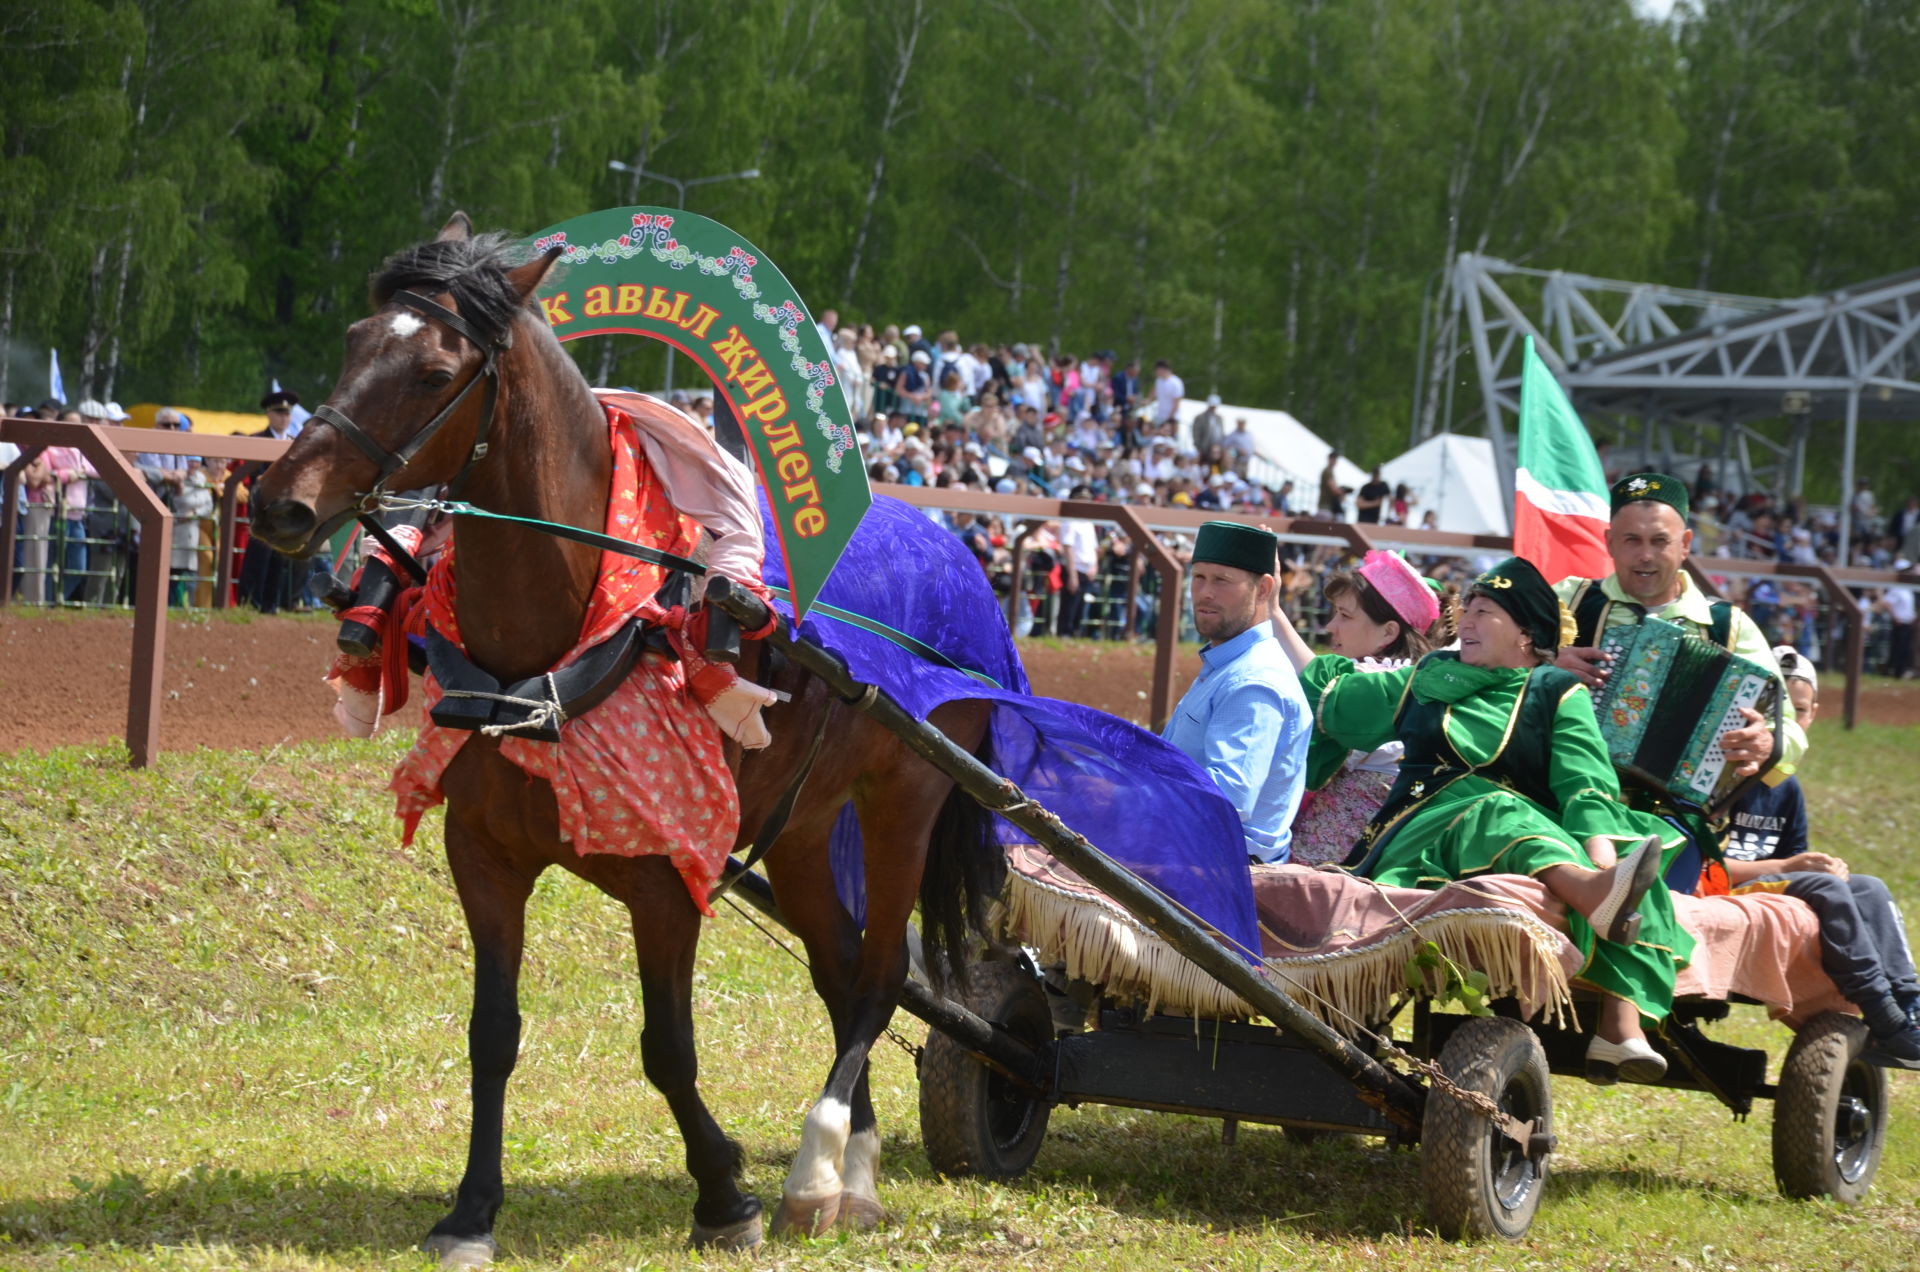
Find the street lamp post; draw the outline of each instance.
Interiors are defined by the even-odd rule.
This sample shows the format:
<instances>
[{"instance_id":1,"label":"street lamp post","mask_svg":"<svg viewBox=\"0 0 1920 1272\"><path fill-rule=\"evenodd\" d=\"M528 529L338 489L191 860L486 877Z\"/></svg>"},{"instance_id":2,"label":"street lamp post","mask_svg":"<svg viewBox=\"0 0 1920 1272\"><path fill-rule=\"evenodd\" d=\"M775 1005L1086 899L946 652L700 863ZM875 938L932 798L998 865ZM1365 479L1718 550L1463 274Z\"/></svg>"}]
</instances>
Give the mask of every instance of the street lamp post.
<instances>
[{"instance_id":1,"label":"street lamp post","mask_svg":"<svg viewBox=\"0 0 1920 1272\"><path fill-rule=\"evenodd\" d=\"M608 169L672 186L676 192L678 209L685 211L687 191L698 186L739 179L747 180L760 178L761 172L756 168L733 173L714 175L684 180L674 178L617 160L608 160ZM669 343L666 354L665 388L670 395L673 389L674 349Z\"/></svg>"}]
</instances>

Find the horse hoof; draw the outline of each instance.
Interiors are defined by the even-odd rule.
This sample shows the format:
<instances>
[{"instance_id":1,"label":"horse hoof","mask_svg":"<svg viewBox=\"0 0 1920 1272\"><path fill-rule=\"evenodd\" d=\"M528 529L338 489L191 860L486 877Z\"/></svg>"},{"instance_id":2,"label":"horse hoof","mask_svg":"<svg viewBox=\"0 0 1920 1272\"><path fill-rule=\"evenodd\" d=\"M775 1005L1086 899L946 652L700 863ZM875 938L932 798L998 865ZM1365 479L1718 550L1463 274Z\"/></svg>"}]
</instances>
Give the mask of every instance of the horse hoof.
<instances>
[{"instance_id":1,"label":"horse hoof","mask_svg":"<svg viewBox=\"0 0 1920 1272\"><path fill-rule=\"evenodd\" d=\"M729 1252L749 1252L757 1250L763 1242L763 1220L762 1213L757 1204L752 1214L734 1223L709 1228L695 1221L690 1234L689 1245L690 1249Z\"/></svg>"},{"instance_id":2,"label":"horse hoof","mask_svg":"<svg viewBox=\"0 0 1920 1272\"><path fill-rule=\"evenodd\" d=\"M836 1194L820 1199L797 1199L783 1195L772 1222L771 1233L776 1237L792 1232L808 1236L820 1234L831 1228L837 1218L844 1194Z\"/></svg>"},{"instance_id":3,"label":"horse hoof","mask_svg":"<svg viewBox=\"0 0 1920 1272\"><path fill-rule=\"evenodd\" d=\"M888 1217L882 1205L876 1198L863 1196L849 1192L843 1192L839 1200L838 1213L834 1221L836 1226L864 1232L873 1230L885 1223Z\"/></svg>"},{"instance_id":4,"label":"horse hoof","mask_svg":"<svg viewBox=\"0 0 1920 1272\"><path fill-rule=\"evenodd\" d=\"M420 1246L423 1252L438 1256L440 1268L448 1270L485 1268L492 1260L498 1248L492 1236L484 1234L476 1237L460 1237L447 1234L436 1234L428 1237Z\"/></svg>"}]
</instances>

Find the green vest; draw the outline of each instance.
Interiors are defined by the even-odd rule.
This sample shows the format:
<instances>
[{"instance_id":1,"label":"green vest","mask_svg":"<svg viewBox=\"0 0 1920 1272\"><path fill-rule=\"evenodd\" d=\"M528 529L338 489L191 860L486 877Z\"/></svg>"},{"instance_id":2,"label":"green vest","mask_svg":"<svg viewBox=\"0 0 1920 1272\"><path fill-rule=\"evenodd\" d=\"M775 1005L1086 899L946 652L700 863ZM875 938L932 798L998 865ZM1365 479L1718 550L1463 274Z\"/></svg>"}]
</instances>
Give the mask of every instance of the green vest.
<instances>
[{"instance_id":1,"label":"green vest","mask_svg":"<svg viewBox=\"0 0 1920 1272\"><path fill-rule=\"evenodd\" d=\"M1422 702L1410 691L1403 695L1395 717L1395 732L1406 748L1394 783L1344 867L1366 875L1396 830L1448 786L1473 774L1507 787L1551 812L1558 812L1559 804L1551 789L1549 757L1558 703L1580 681L1571 673L1546 663L1530 672L1514 708L1515 719L1498 752L1477 767L1460 756L1443 729L1448 704ZM1459 660L1456 651L1438 651L1421 660Z\"/></svg>"},{"instance_id":2,"label":"green vest","mask_svg":"<svg viewBox=\"0 0 1920 1272\"><path fill-rule=\"evenodd\" d=\"M1584 580L1576 591L1569 609L1575 619L1576 633L1573 644L1585 647L1597 647L1599 634L1603 630L1607 611L1614 603L1601 588L1598 580ZM1731 632L1733 607L1728 601L1714 601L1709 605L1710 621L1706 635L1713 644L1728 649ZM1639 618L1645 618L1644 607L1629 604Z\"/></svg>"}]
</instances>

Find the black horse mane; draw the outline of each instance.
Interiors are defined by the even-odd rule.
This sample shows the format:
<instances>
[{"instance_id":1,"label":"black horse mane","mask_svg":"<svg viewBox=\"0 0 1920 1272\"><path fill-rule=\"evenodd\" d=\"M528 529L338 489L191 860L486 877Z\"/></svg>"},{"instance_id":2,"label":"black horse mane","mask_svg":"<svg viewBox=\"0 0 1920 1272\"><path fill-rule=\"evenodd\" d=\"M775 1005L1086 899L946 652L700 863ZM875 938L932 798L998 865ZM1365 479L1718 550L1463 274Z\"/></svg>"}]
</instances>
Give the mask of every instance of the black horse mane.
<instances>
[{"instance_id":1,"label":"black horse mane","mask_svg":"<svg viewBox=\"0 0 1920 1272\"><path fill-rule=\"evenodd\" d=\"M450 291L462 316L486 338L496 342L505 336L523 304L504 271L520 262L514 259L513 239L498 231L456 240L428 240L390 255L370 280L370 303L375 310L387 304L395 293L404 289L427 296Z\"/></svg>"}]
</instances>

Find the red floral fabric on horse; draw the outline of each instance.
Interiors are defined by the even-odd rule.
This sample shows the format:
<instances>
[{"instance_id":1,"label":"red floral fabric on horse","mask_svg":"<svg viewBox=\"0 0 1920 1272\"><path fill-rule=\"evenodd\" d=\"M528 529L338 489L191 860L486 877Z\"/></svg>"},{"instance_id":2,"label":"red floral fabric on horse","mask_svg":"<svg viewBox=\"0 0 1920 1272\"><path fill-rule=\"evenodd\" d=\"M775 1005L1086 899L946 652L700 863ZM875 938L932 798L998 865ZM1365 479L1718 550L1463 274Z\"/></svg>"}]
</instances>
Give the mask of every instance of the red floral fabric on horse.
<instances>
[{"instance_id":1,"label":"red floral fabric on horse","mask_svg":"<svg viewBox=\"0 0 1920 1272\"><path fill-rule=\"evenodd\" d=\"M564 724L558 744L507 736L500 738L501 754L529 775L550 782L556 796L562 836L581 853L668 854L702 913L738 832L739 804L716 722L688 692L683 663L643 657L623 685L593 710ZM614 468L605 533L687 557L699 544L700 525L676 511L643 451L635 421L628 413L607 404ZM563 667L640 615L656 622L665 615L654 599L665 574L664 568L611 552L605 554L576 648L558 665ZM428 720L391 782L409 844L423 812L442 801L441 777L471 732L440 728ZM431 625L465 651L456 616L452 547L433 566L412 626ZM423 682L429 708L442 692L429 674Z\"/></svg>"}]
</instances>

